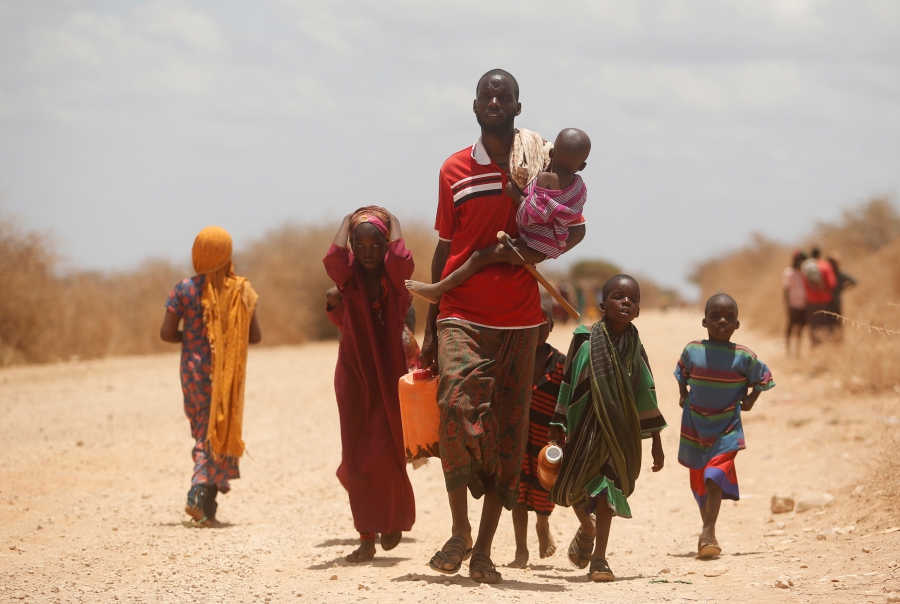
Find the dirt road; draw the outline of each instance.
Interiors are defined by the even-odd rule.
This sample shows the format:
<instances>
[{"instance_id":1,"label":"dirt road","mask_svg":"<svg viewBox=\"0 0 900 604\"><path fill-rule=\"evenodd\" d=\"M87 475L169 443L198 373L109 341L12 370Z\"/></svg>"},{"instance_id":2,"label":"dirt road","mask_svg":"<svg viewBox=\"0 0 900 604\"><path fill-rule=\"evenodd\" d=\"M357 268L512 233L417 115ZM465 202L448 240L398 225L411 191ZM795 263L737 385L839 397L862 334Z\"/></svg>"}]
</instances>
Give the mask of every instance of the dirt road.
<instances>
[{"instance_id":1,"label":"dirt road","mask_svg":"<svg viewBox=\"0 0 900 604\"><path fill-rule=\"evenodd\" d=\"M895 560L899 560L897 511L868 481L863 462L897 421L899 396L864 396L847 392L852 375L837 384L834 375L813 377L796 372L803 365L786 360L779 344L742 328L734 339L752 348L772 367L777 384L744 419L748 448L736 459L743 500L723 503L718 534L725 553L716 561L694 560L700 517L688 487L688 472L676 463L679 411L672 370L685 342L703 336L699 313L646 313L637 321L657 378L661 406L670 426L663 434L667 465L658 475L649 472L649 443L643 471L631 502L634 520L614 520L609 561L619 580L605 585L587 583L585 572L569 566L564 551L577 525L572 511L558 507L550 521L560 552L540 561L532 531L531 568L523 570L500 568L505 580L501 586L478 586L464 574L448 577L430 572L424 563L448 536L450 521L439 463L410 472L417 499L418 522L396 550L379 554L374 563L355 567L342 561L356 544L347 498L334 475L340 456L338 422L331 381L337 346L332 343L251 351L244 434L250 454L242 460L242 477L220 501L220 517L228 528L204 530L182 528L184 498L190 481L192 443L181 406L176 354L0 369L0 602L271 602L596 601L637 602L884 602L886 593L900 588ZM773 492L829 491L837 498L828 508L773 516L768 505ZM492 556L499 566L513 559L514 547L510 515L504 513ZM568 331L561 325L551 340L565 351ZM469 511L474 523L481 508L476 502ZM774 586L780 577L794 583L785 588Z\"/></svg>"}]
</instances>

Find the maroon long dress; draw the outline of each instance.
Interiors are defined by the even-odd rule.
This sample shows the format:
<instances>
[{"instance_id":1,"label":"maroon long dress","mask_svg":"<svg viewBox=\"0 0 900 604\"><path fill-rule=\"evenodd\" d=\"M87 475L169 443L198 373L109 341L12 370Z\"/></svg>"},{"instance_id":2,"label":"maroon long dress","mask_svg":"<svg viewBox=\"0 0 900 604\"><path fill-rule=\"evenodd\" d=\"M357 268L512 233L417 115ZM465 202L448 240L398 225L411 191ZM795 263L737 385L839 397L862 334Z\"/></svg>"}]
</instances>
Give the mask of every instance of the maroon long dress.
<instances>
[{"instance_id":1,"label":"maroon long dress","mask_svg":"<svg viewBox=\"0 0 900 604\"><path fill-rule=\"evenodd\" d=\"M402 332L411 297L403 282L411 277L415 264L402 239L389 243L384 261L384 277L379 320L368 299L363 269L347 248L332 245L324 259L326 271L343 295L342 304L329 311L329 317L342 331L334 383L341 425L342 461L337 471L337 477L348 492L355 527L360 533L409 531L415 520L415 503L412 488L407 475L398 393L398 381L407 371L407 362L402 343Z\"/></svg>"}]
</instances>

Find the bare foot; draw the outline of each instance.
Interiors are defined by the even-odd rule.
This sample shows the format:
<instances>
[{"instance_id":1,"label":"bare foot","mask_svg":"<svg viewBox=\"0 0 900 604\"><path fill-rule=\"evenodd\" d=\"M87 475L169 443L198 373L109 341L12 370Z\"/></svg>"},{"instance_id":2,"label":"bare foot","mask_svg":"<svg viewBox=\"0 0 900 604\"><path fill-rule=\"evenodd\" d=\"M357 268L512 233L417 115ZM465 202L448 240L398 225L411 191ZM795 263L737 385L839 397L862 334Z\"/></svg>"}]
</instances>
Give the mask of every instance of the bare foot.
<instances>
[{"instance_id":1,"label":"bare foot","mask_svg":"<svg viewBox=\"0 0 900 604\"><path fill-rule=\"evenodd\" d=\"M375 540L366 540L360 542L360 546L352 553L345 557L345 561L352 563L359 563L371 561L375 556L376 551L375 546Z\"/></svg>"},{"instance_id":2,"label":"bare foot","mask_svg":"<svg viewBox=\"0 0 900 604\"><path fill-rule=\"evenodd\" d=\"M411 293L420 297L434 304L439 304L442 293L438 289L437 285L433 284L428 284L412 280L406 280L405 284L407 288Z\"/></svg>"},{"instance_id":3,"label":"bare foot","mask_svg":"<svg viewBox=\"0 0 900 604\"><path fill-rule=\"evenodd\" d=\"M529 558L529 553L527 549L521 550L517 549L514 560L506 565L511 568L526 568Z\"/></svg>"},{"instance_id":4,"label":"bare foot","mask_svg":"<svg viewBox=\"0 0 900 604\"><path fill-rule=\"evenodd\" d=\"M548 516L537 515L536 530L539 542L539 552L540 558L547 558L553 555L556 550L556 545L550 530Z\"/></svg>"}]
</instances>

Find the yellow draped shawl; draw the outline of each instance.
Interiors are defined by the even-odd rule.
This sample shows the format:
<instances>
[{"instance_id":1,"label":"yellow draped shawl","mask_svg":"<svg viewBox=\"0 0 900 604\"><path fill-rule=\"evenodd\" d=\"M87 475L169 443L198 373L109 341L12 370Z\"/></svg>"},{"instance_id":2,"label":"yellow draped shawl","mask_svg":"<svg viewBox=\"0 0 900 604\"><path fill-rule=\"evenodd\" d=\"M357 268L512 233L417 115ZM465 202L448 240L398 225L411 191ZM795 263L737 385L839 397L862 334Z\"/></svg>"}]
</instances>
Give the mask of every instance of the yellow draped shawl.
<instances>
[{"instance_id":1,"label":"yellow draped shawl","mask_svg":"<svg viewBox=\"0 0 900 604\"><path fill-rule=\"evenodd\" d=\"M211 350L211 367L210 376L212 387L210 413L207 440L214 458L229 457L238 458L244 453L244 443L241 437L246 367L250 324L254 315L258 296L247 279L235 275L231 261L232 241L228 232L219 227L212 226L201 230L194 243L192 257L195 270L206 277L201 300L204 321Z\"/></svg>"}]
</instances>

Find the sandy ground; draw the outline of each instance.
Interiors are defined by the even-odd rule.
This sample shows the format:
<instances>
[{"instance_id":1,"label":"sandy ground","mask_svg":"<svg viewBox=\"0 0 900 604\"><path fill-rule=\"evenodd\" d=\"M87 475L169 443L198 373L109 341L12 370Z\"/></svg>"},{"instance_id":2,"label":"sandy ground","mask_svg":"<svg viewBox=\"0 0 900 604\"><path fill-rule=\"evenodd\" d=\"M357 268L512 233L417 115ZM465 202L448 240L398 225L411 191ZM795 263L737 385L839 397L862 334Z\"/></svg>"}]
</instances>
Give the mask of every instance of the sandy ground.
<instances>
[{"instance_id":1,"label":"sandy ground","mask_svg":"<svg viewBox=\"0 0 900 604\"><path fill-rule=\"evenodd\" d=\"M250 452L241 463L243 476L220 501L219 518L229 525L219 530L183 528L183 507L191 470L189 429L182 412L176 353L0 370L0 602L124 602L439 601L796 602L883 602L887 593L899 588L897 511L869 479L864 461L898 421L898 395L862 396L830 377L798 374L777 343L745 329L734 339L754 349L772 367L778 386L744 416L748 448L737 457L743 500L723 503L718 535L725 553L712 562L693 559L701 520L688 486L688 471L676 463L679 411L672 369L686 341L704 336L698 313L646 313L637 321L657 376L660 404L670 424L663 437L668 463L658 475L649 472L649 443L632 505L634 519L613 521L610 562L619 579L613 584L588 584L585 573L569 566L564 551L577 525L572 511L558 507L550 521L560 551L550 559L538 559L534 534L530 534L532 566L522 571L500 567L506 581L500 586L477 586L465 573L450 577L431 573L424 563L448 536L450 520L439 464L433 463L410 473L417 499L418 522L396 550L379 554L373 563L355 567L342 560L357 544L346 496L334 475L340 456L338 421L331 383L337 344L329 343L251 351L244 434ZM837 498L828 508L773 516L768 507L773 492L829 491ZM499 566L513 559L514 545L510 514L503 514L492 557ZM568 329L559 326L552 342L567 349ZM469 510L475 526L481 506L475 501ZM794 586L776 588L778 577L790 579ZM816 535L838 526L840 534Z\"/></svg>"}]
</instances>

